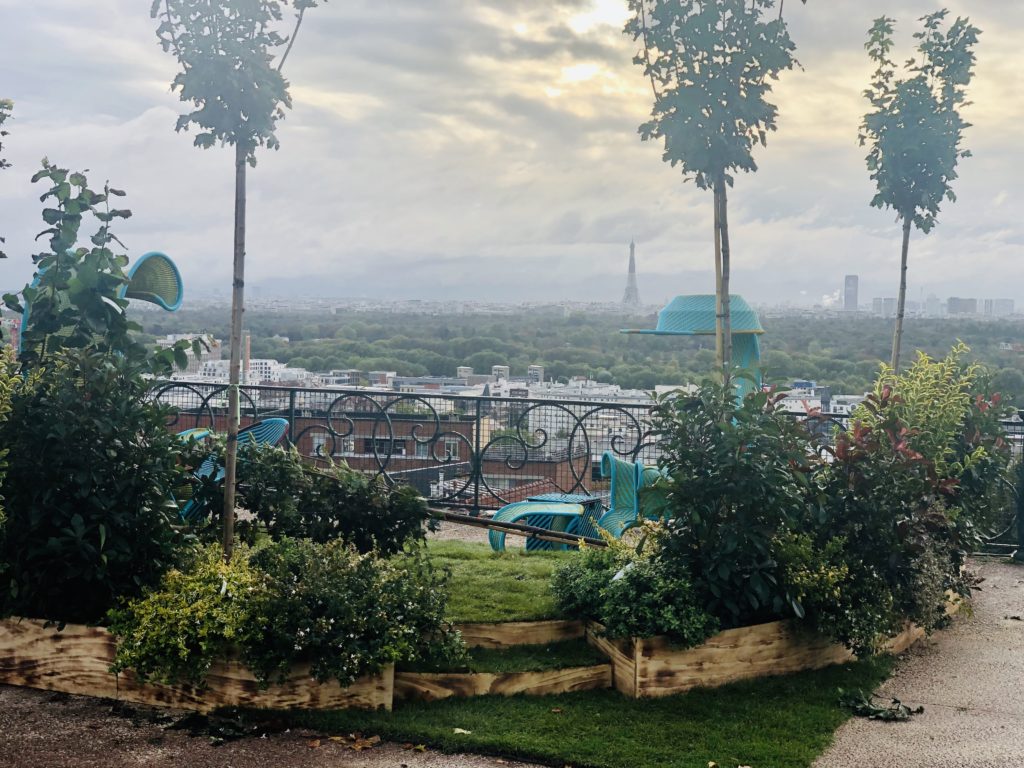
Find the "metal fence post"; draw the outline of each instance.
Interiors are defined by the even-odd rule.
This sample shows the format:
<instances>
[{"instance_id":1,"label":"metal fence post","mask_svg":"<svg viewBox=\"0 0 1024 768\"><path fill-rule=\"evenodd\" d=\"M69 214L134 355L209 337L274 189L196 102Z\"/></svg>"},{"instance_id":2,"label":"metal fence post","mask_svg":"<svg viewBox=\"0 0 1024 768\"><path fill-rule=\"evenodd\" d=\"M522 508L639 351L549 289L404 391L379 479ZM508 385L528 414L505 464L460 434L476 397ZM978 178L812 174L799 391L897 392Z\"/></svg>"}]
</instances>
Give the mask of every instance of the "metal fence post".
<instances>
[{"instance_id":1,"label":"metal fence post","mask_svg":"<svg viewBox=\"0 0 1024 768\"><path fill-rule=\"evenodd\" d=\"M474 445L474 453L472 470L474 474L474 497L472 514L479 517L480 511L480 488L481 476L483 469L483 462L480 454L481 448L482 408L482 400L478 398L475 402Z\"/></svg>"},{"instance_id":2,"label":"metal fence post","mask_svg":"<svg viewBox=\"0 0 1024 768\"><path fill-rule=\"evenodd\" d=\"M290 388L289 393L289 413L288 420L289 424L288 433L288 440L293 446L295 443L295 422L296 398L297 390L294 388Z\"/></svg>"}]
</instances>

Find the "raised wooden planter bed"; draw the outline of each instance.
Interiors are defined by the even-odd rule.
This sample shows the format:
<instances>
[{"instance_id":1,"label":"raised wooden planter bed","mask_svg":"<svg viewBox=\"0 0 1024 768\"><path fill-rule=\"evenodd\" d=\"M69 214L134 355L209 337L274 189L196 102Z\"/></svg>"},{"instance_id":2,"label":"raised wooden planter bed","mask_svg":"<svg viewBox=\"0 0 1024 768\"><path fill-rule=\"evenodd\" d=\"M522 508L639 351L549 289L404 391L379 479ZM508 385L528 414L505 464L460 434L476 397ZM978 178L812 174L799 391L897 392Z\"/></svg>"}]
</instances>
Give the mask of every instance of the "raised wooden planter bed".
<instances>
[{"instance_id":1,"label":"raised wooden planter bed","mask_svg":"<svg viewBox=\"0 0 1024 768\"><path fill-rule=\"evenodd\" d=\"M611 659L614 687L625 695L635 698L670 696L697 687L714 687L742 680L816 669L853 660L855 656L845 647L792 621L777 621L764 624L721 631L699 646L687 649L674 648L664 637L612 640L603 636L603 626L592 623L587 626L587 641ZM886 643L886 651L896 654L901 653L925 635L924 629L908 623L906 629ZM955 612L957 606L951 606L949 613Z\"/></svg>"},{"instance_id":2,"label":"raised wooden planter bed","mask_svg":"<svg viewBox=\"0 0 1024 768\"><path fill-rule=\"evenodd\" d=\"M497 673L427 673L399 671L395 673L394 694L396 700L434 701L451 697L466 697L486 695L503 695L508 696L518 694L541 695L610 688L612 684L612 668L610 664L527 672Z\"/></svg>"},{"instance_id":3,"label":"raised wooden planter bed","mask_svg":"<svg viewBox=\"0 0 1024 768\"><path fill-rule=\"evenodd\" d=\"M518 645L539 645L585 637L586 628L584 622L573 620L547 620L539 621L493 623L461 623L454 626L460 631L467 646L489 648L506 648Z\"/></svg>"},{"instance_id":4,"label":"raised wooden planter bed","mask_svg":"<svg viewBox=\"0 0 1024 768\"><path fill-rule=\"evenodd\" d=\"M282 684L262 690L250 672L237 662L217 663L210 671L205 688L138 683L129 672L116 676L108 670L114 658L115 640L104 628L68 624L61 631L38 620L12 618L0 621L0 683L49 690L206 712L220 707L233 706L282 709L392 708L395 669L390 665L378 676L363 678L345 688L334 682L319 684L308 675L308 668L296 667L291 677Z\"/></svg>"}]
</instances>

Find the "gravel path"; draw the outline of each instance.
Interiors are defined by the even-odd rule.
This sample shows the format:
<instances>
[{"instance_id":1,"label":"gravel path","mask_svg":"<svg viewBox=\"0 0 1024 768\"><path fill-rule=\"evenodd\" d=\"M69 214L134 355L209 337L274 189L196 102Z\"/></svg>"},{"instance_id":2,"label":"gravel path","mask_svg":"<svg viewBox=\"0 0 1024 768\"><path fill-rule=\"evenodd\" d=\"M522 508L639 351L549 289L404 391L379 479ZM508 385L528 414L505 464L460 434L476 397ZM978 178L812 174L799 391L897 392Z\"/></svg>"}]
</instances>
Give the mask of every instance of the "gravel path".
<instances>
[{"instance_id":1,"label":"gravel path","mask_svg":"<svg viewBox=\"0 0 1024 768\"><path fill-rule=\"evenodd\" d=\"M924 712L906 722L888 723L854 718L839 729L833 747L815 763L816 768L998 768L1024 765L1024 599L1024 566L998 562L979 562L974 567L984 580L975 594L973 615L957 617L952 627L916 644L900 661L895 674L877 692L883 704L894 696L910 706L924 705Z\"/></svg>"},{"instance_id":2,"label":"gravel path","mask_svg":"<svg viewBox=\"0 0 1024 768\"><path fill-rule=\"evenodd\" d=\"M170 730L148 717L156 711L139 707L137 718L113 713L110 701L4 686L0 686L0 767L9 768L315 768L529 768L522 763L486 757L422 752L393 744L377 744L356 752L347 733L340 737L300 730L289 730L263 738L249 737L212 747L209 737L188 735L186 731Z\"/></svg>"}]
</instances>

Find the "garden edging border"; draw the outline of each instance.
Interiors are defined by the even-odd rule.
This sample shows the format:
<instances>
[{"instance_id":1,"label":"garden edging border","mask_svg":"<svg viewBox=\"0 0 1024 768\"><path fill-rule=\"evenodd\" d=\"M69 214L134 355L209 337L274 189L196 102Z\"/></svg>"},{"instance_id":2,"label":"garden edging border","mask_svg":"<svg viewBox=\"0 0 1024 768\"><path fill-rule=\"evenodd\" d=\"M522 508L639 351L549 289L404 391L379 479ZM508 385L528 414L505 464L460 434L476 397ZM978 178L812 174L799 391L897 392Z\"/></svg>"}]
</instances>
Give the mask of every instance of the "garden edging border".
<instances>
[{"instance_id":1,"label":"garden edging border","mask_svg":"<svg viewBox=\"0 0 1024 768\"><path fill-rule=\"evenodd\" d=\"M25 687L203 712L230 706L272 709L325 709L358 708L391 710L394 685L394 665L387 665L379 675L363 677L346 688L335 682L319 683L310 677L308 667L296 666L284 682L261 690L254 676L240 663L233 661L215 662L208 675L205 687L138 682L131 673L114 674L109 671L116 647L116 639L105 628L67 624L59 632L55 624L33 619L12 617L0 621L0 683Z\"/></svg>"},{"instance_id":2,"label":"garden edging border","mask_svg":"<svg viewBox=\"0 0 1024 768\"><path fill-rule=\"evenodd\" d=\"M611 659L613 686L625 695L634 698L661 697L681 693L696 687L714 687L743 680L817 669L856 660L851 650L791 619L720 631L697 647L684 649L674 648L666 637L614 639L605 637L600 623L588 622L586 630L586 641ZM924 629L907 621L905 629L886 643L883 651L894 654L900 654L926 635ZM947 604L947 614L952 615L960 609L960 602L952 599Z\"/></svg>"}]
</instances>

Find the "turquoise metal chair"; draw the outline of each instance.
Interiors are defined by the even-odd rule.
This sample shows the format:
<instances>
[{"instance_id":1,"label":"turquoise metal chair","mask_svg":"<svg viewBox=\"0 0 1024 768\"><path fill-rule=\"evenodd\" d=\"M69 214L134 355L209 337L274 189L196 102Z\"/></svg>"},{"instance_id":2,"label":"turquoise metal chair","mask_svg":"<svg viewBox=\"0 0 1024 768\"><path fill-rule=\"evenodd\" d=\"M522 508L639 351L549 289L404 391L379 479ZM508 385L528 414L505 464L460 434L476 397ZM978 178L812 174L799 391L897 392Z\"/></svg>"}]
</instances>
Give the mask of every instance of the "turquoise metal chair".
<instances>
[{"instance_id":1,"label":"turquoise metal chair","mask_svg":"<svg viewBox=\"0 0 1024 768\"><path fill-rule=\"evenodd\" d=\"M529 501L511 503L501 508L492 519L501 522L521 523L589 538L598 538L602 529L617 538L640 521L642 517L649 519L662 519L663 511L658 505L643 501L640 491L662 477L658 468L624 460L606 451L601 458L601 475L610 479L609 509L597 514L592 507L572 503ZM570 545L527 538L526 551L574 548ZM500 552L505 548L505 533L493 530L488 534L492 550Z\"/></svg>"},{"instance_id":2,"label":"turquoise metal chair","mask_svg":"<svg viewBox=\"0 0 1024 768\"><path fill-rule=\"evenodd\" d=\"M581 520L574 532L584 535L598 536L598 529L602 529L616 538L620 538L626 530L636 525L643 519L661 519L660 510L650 509L643 502L642 489L651 485L662 475L656 467L646 466L641 462L628 462L616 456L611 452L606 452L602 455L601 466L601 476L610 479L609 509L593 523L593 533L590 534L587 522Z\"/></svg>"},{"instance_id":3,"label":"turquoise metal chair","mask_svg":"<svg viewBox=\"0 0 1024 768\"><path fill-rule=\"evenodd\" d=\"M238 444L276 445L287 433L289 422L282 418L271 418L258 421L238 431ZM224 477L224 469L216 457L211 455L205 459L193 473L194 483L220 483ZM181 518L186 521L197 518L208 509L207 501L194 498L188 499L179 512ZM186 439L200 439L209 435L212 431L199 428L179 432L179 437Z\"/></svg>"},{"instance_id":4,"label":"turquoise metal chair","mask_svg":"<svg viewBox=\"0 0 1024 768\"><path fill-rule=\"evenodd\" d=\"M523 501L507 504L492 516L492 521L517 523L534 526L548 530L564 532L584 514L585 509L584 505L571 503ZM566 549L567 545L527 537L526 544L526 551ZM495 552L503 552L505 548L505 531L489 530L488 535L490 545Z\"/></svg>"}]
</instances>

